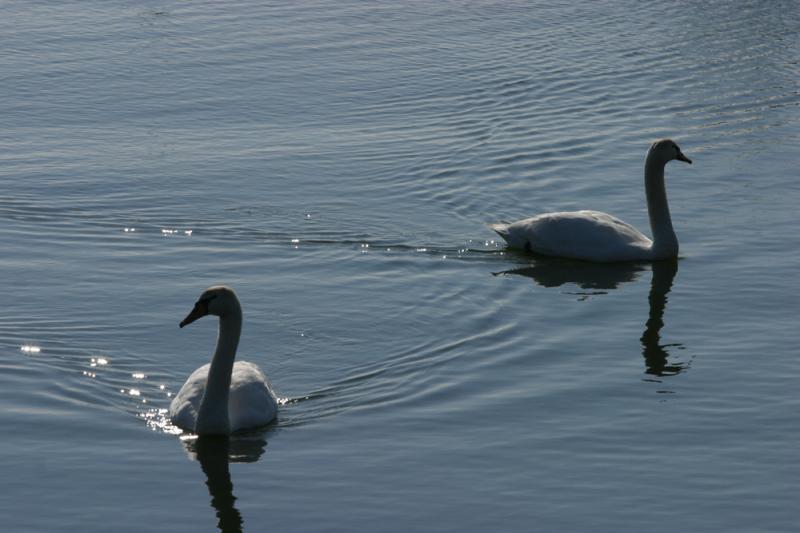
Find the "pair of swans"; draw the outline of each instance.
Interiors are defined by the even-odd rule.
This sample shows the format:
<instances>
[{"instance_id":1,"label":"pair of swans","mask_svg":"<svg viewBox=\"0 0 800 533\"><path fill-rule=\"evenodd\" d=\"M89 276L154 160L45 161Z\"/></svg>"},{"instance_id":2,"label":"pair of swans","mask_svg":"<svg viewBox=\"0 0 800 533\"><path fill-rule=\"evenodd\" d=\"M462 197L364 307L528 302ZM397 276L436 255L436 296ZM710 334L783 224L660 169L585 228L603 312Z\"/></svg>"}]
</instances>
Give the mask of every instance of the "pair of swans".
<instances>
[{"instance_id":1,"label":"pair of swans","mask_svg":"<svg viewBox=\"0 0 800 533\"><path fill-rule=\"evenodd\" d=\"M670 160L677 160L692 164L673 140L665 139L653 144L647 154L645 164L645 186L652 240L628 224L606 213L587 211L546 213L512 223L498 223L490 225L511 247L546 255L598 262L655 261L678 257L678 242L671 222L664 181L664 167ZM271 422L277 414L277 402L268 380L256 365L245 361L234 362L242 325L242 313L240 303L233 290L224 286L213 286L203 292L192 310L180 324L181 328L208 314L219 316L219 335L212 361L193 372L171 403L169 415L173 423L183 429L201 435L227 434L244 429L263 426Z\"/></svg>"}]
</instances>

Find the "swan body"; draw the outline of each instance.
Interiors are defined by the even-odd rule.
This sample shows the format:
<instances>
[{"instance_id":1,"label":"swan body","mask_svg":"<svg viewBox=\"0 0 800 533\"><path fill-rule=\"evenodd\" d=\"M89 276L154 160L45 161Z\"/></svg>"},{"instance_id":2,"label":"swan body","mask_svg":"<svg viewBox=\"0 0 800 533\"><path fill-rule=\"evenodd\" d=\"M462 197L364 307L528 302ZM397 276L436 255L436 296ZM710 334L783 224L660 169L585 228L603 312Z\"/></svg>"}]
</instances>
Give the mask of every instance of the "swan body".
<instances>
[{"instance_id":1,"label":"swan body","mask_svg":"<svg viewBox=\"0 0 800 533\"><path fill-rule=\"evenodd\" d=\"M229 432L266 425L274 419L277 409L276 401L271 391L266 377L254 363L238 361L233 365L228 402L228 414ZM195 431L197 416L207 383L210 364L205 364L192 373L173 400L170 409L170 417L174 425L190 431Z\"/></svg>"},{"instance_id":2,"label":"swan body","mask_svg":"<svg viewBox=\"0 0 800 533\"><path fill-rule=\"evenodd\" d=\"M653 261L676 257L678 253L678 242L672 226L664 182L664 168L667 162L676 159L691 164L691 160L685 156L672 140L664 139L652 144L645 161L645 188L651 229L653 236L652 240L632 226L611 215L596 211L557 212L542 214L512 223L498 223L490 225L511 247L545 255L599 262L640 261Z\"/></svg>"},{"instance_id":3,"label":"swan body","mask_svg":"<svg viewBox=\"0 0 800 533\"><path fill-rule=\"evenodd\" d=\"M267 378L255 364L243 361L234 361L241 331L242 313L238 299L232 289L222 286L215 286L204 291L187 317L180 323L182 327L208 314L219 316L219 332L216 349L211 362L200 367L191 374L170 404L169 415L172 423L184 430L191 431L199 435L218 434L229 434L239 430L266 425L274 419L277 413L277 400Z\"/></svg>"}]
</instances>

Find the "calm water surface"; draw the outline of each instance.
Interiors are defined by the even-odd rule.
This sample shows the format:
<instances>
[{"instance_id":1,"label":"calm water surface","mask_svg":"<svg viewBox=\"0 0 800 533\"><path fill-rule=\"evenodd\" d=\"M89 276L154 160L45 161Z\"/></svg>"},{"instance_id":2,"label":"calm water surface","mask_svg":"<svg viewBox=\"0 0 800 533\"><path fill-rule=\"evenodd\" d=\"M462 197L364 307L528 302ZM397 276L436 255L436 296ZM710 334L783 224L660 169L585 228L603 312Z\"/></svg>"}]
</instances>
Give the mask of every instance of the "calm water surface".
<instances>
[{"instance_id":1,"label":"calm water surface","mask_svg":"<svg viewBox=\"0 0 800 533\"><path fill-rule=\"evenodd\" d=\"M156 2L9 3L0 19L0 275L5 281L0 319L0 471L6 481L0 504L3 531L792 531L800 518L800 434L797 342L800 245L797 222L800 121L800 21L796 2L560 2L184 3ZM641 169L650 141L673 136L695 165L669 164L668 191L682 255L677 263L602 266L508 254L484 224L546 211L590 208L610 212L648 230ZM216 282L235 286L246 312L240 355L264 367L285 404L270 428L224 441L197 441L165 426L164 409L189 373L209 359L217 329L210 317L180 331L176 326L205 287Z\"/></svg>"}]
</instances>

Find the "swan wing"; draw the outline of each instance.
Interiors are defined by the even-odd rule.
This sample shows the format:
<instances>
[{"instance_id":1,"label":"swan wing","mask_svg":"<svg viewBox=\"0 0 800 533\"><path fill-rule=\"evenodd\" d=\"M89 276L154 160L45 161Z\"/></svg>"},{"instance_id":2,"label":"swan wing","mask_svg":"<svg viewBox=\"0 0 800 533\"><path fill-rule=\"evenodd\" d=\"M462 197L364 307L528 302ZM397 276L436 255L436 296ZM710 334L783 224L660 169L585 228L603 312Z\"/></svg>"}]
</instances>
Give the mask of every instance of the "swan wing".
<instances>
[{"instance_id":1,"label":"swan wing","mask_svg":"<svg viewBox=\"0 0 800 533\"><path fill-rule=\"evenodd\" d=\"M617 218L605 213L594 211L578 211L574 212L559 212L543 214L509 224L497 224L490 226L506 240L510 247L547 255L603 262L635 260L647 258L652 246L651 240L632 226Z\"/></svg>"},{"instance_id":2,"label":"swan wing","mask_svg":"<svg viewBox=\"0 0 800 533\"><path fill-rule=\"evenodd\" d=\"M189 377L171 402L169 410L169 417L173 424L187 431L194 431L198 411L206 386L210 364L205 364L194 371Z\"/></svg>"},{"instance_id":3,"label":"swan wing","mask_svg":"<svg viewBox=\"0 0 800 533\"><path fill-rule=\"evenodd\" d=\"M277 400L269 381L257 365L244 361L239 361L234 364L232 373L229 400L229 417L231 431L248 428L263 426L271 422L277 414Z\"/></svg>"}]
</instances>

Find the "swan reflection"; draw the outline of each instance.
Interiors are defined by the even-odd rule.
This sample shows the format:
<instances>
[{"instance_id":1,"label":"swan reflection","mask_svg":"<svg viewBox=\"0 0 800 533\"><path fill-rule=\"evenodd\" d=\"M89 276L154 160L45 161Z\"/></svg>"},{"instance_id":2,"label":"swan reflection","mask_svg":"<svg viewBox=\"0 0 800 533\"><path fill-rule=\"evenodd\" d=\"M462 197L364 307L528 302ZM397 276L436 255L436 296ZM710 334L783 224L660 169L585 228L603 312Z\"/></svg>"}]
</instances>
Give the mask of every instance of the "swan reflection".
<instances>
[{"instance_id":1,"label":"swan reflection","mask_svg":"<svg viewBox=\"0 0 800 533\"><path fill-rule=\"evenodd\" d=\"M229 462L256 462L263 454L267 444L262 431L228 436L203 436L181 441L190 457L198 461L207 479L206 483L211 497L211 506L215 509L219 530L224 533L238 533L243 531L243 519L235 504L236 498L233 493L233 485L230 475Z\"/></svg>"},{"instance_id":2,"label":"swan reflection","mask_svg":"<svg viewBox=\"0 0 800 533\"><path fill-rule=\"evenodd\" d=\"M606 292L605 291L618 288L621 284L634 281L645 269L644 265L636 263L595 263L557 258L538 258L536 262L526 267L514 269L497 273L494 275L505 274L519 275L532 278L538 285L548 288L553 288L568 284L574 284L584 289Z\"/></svg>"},{"instance_id":3,"label":"swan reflection","mask_svg":"<svg viewBox=\"0 0 800 533\"><path fill-rule=\"evenodd\" d=\"M680 343L666 344L661 344L660 332L664 324L663 317L668 299L667 296L670 291L678 269L678 264L676 260L669 260L652 263L652 272L651 289L648 297L649 305L649 315L645 329L640 339L644 359L648 374L659 376L669 376L678 374L686 367L686 363L669 363L668 358L669 354L666 348L671 347L683 348Z\"/></svg>"},{"instance_id":4,"label":"swan reflection","mask_svg":"<svg viewBox=\"0 0 800 533\"><path fill-rule=\"evenodd\" d=\"M527 267L500 272L494 275L507 274L519 275L532 278L538 285L548 288L558 287L567 284L574 284L583 289L594 291L590 293L578 293L584 296L606 293L610 290L617 289L621 284L635 281L646 270L647 264L627 263L594 263L555 258L538 258L536 262ZM664 314L669 293L678 270L678 260L667 260L650 263L652 275L649 296L649 315L645 325L645 329L640 339L647 374L661 377L675 375L685 369L687 364L678 362L670 362L668 348L674 347L682 348L681 343L661 344L660 332L664 324Z\"/></svg>"}]
</instances>

